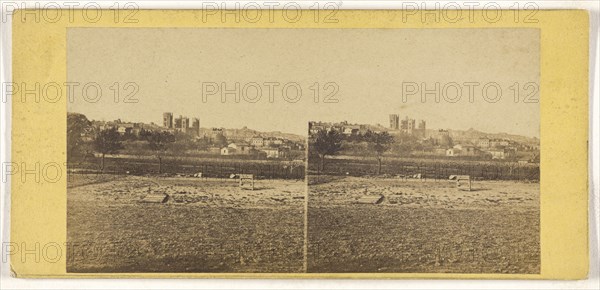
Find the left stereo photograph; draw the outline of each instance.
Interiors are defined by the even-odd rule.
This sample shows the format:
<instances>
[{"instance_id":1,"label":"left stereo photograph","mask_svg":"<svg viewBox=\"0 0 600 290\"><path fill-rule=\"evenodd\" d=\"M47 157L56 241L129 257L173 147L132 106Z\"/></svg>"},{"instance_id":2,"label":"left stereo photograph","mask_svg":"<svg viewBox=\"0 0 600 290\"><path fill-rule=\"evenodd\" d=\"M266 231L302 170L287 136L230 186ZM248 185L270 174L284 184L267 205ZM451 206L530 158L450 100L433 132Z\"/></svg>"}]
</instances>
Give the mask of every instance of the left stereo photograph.
<instances>
[{"instance_id":1,"label":"left stereo photograph","mask_svg":"<svg viewBox=\"0 0 600 290\"><path fill-rule=\"evenodd\" d=\"M269 89L264 84L233 78L231 69L248 73L268 56L258 53L248 56L243 48L223 41L209 45L205 41L223 32L211 30L143 29L81 29L68 30L68 82L81 84L68 108L67 121L68 180L67 185L67 271L76 273L187 272L216 272L291 273L304 271L305 171L306 123L285 123L287 102L245 102L235 98L255 98ZM208 82L212 79L222 79L232 77L231 82ZM266 84L280 91L284 85Z\"/></svg>"}]
</instances>

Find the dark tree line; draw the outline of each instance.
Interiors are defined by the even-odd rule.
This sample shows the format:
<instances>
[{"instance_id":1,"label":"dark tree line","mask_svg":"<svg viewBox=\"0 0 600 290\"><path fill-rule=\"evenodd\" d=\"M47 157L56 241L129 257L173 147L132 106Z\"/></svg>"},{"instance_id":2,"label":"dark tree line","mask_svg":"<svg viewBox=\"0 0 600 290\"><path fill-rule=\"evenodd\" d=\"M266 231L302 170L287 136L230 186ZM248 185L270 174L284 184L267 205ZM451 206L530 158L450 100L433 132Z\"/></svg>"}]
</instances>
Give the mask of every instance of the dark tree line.
<instances>
[{"instance_id":1,"label":"dark tree line","mask_svg":"<svg viewBox=\"0 0 600 290\"><path fill-rule=\"evenodd\" d=\"M148 143L149 148L154 151L159 162L158 174L160 174L162 170L162 159L164 154L169 148L169 147L173 145L176 139L174 134L166 131L146 131L142 136Z\"/></svg>"},{"instance_id":2,"label":"dark tree line","mask_svg":"<svg viewBox=\"0 0 600 290\"><path fill-rule=\"evenodd\" d=\"M101 163L100 168L102 172L104 170L105 158L105 154L116 154L120 150L124 148L120 139L120 135L116 128L111 128L104 130L100 131L96 136L93 142L93 146L95 151L101 154Z\"/></svg>"},{"instance_id":3,"label":"dark tree line","mask_svg":"<svg viewBox=\"0 0 600 290\"><path fill-rule=\"evenodd\" d=\"M90 127L91 123L85 115L76 113L68 113L67 118L67 161L70 161L78 155L85 155L84 144L85 143L82 137Z\"/></svg>"},{"instance_id":4,"label":"dark tree line","mask_svg":"<svg viewBox=\"0 0 600 290\"><path fill-rule=\"evenodd\" d=\"M314 137L314 139L311 143L309 148L319 157L320 163L319 167L320 167L321 172L324 168L325 162L325 158L336 154L342 150L342 142L344 138L342 134L335 130L326 131L324 130L319 130Z\"/></svg>"},{"instance_id":5,"label":"dark tree line","mask_svg":"<svg viewBox=\"0 0 600 290\"><path fill-rule=\"evenodd\" d=\"M378 174L381 173L383 154L390 149L395 140L388 132L374 132L369 130L363 134L358 134L346 136L334 129L330 130L320 130L311 137L310 145L310 151L317 155L320 163L319 166L320 170L323 171L326 157L335 155L344 149L343 146L343 141L354 142L367 142L370 150L375 153L375 156L378 162Z\"/></svg>"},{"instance_id":6,"label":"dark tree line","mask_svg":"<svg viewBox=\"0 0 600 290\"><path fill-rule=\"evenodd\" d=\"M112 127L101 131L95 137L93 142L95 151L101 154L101 165L100 167L103 172L104 169L105 154L115 154L124 148L122 139L116 128ZM174 134L166 131L151 131L147 130L140 133L140 137L147 142L148 148L154 152L159 162L158 173L160 174L162 170L162 159L165 153L175 142L176 138Z\"/></svg>"}]
</instances>

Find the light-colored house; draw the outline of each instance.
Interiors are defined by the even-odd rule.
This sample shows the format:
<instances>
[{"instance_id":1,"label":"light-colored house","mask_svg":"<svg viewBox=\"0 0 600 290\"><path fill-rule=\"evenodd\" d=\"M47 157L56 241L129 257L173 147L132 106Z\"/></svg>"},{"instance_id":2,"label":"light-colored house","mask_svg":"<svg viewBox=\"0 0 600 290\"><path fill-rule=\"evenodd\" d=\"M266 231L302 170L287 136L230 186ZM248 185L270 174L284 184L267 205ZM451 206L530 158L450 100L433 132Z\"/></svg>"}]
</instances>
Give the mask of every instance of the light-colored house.
<instances>
[{"instance_id":1,"label":"light-colored house","mask_svg":"<svg viewBox=\"0 0 600 290\"><path fill-rule=\"evenodd\" d=\"M316 134L320 131L322 130L326 130L327 129L323 126L319 125L314 125L309 129L309 133L312 134Z\"/></svg>"},{"instance_id":2,"label":"light-colored house","mask_svg":"<svg viewBox=\"0 0 600 290\"><path fill-rule=\"evenodd\" d=\"M477 142L477 146L481 148L489 148L490 146L490 139L486 138L479 138Z\"/></svg>"},{"instance_id":3,"label":"light-colored house","mask_svg":"<svg viewBox=\"0 0 600 290\"><path fill-rule=\"evenodd\" d=\"M460 152L461 150L454 148L450 148L446 150L446 156L452 156L450 157L459 156L460 154Z\"/></svg>"},{"instance_id":4,"label":"light-colored house","mask_svg":"<svg viewBox=\"0 0 600 290\"><path fill-rule=\"evenodd\" d=\"M246 143L240 143L242 142L234 143L236 142L229 144L227 147L235 150L235 154L250 154L250 150L253 147Z\"/></svg>"},{"instance_id":5,"label":"light-colored house","mask_svg":"<svg viewBox=\"0 0 600 290\"><path fill-rule=\"evenodd\" d=\"M480 151L477 147L471 146L462 146L461 151L461 155L466 156L480 156L481 154L481 149Z\"/></svg>"},{"instance_id":6,"label":"light-colored house","mask_svg":"<svg viewBox=\"0 0 600 290\"><path fill-rule=\"evenodd\" d=\"M260 147L264 146L264 138L263 138L259 136L251 137L249 141L252 146Z\"/></svg>"},{"instance_id":7,"label":"light-colored house","mask_svg":"<svg viewBox=\"0 0 600 290\"><path fill-rule=\"evenodd\" d=\"M511 143L507 140L499 139L494 139L490 141L490 147L498 147L509 146L510 144Z\"/></svg>"},{"instance_id":8,"label":"light-colored house","mask_svg":"<svg viewBox=\"0 0 600 290\"><path fill-rule=\"evenodd\" d=\"M275 148L271 149L267 149L261 150L266 153L266 157L269 158L279 158L279 149Z\"/></svg>"},{"instance_id":9,"label":"light-colored house","mask_svg":"<svg viewBox=\"0 0 600 290\"><path fill-rule=\"evenodd\" d=\"M225 147L221 148L221 152L220 150L221 155L234 155L236 151L236 149L228 147Z\"/></svg>"},{"instance_id":10,"label":"light-colored house","mask_svg":"<svg viewBox=\"0 0 600 290\"><path fill-rule=\"evenodd\" d=\"M132 132L132 127L123 126L119 126L117 129L117 131L120 135L124 135Z\"/></svg>"},{"instance_id":11,"label":"light-colored house","mask_svg":"<svg viewBox=\"0 0 600 290\"><path fill-rule=\"evenodd\" d=\"M280 148L269 148L267 149L266 149L261 150L266 153L266 157L269 158L286 158L288 155L288 150L287 150Z\"/></svg>"},{"instance_id":12,"label":"light-colored house","mask_svg":"<svg viewBox=\"0 0 600 290\"><path fill-rule=\"evenodd\" d=\"M349 125L344 127L342 133L345 135L349 135L347 136L353 135L357 135L360 131L360 126L356 125Z\"/></svg>"},{"instance_id":13,"label":"light-colored house","mask_svg":"<svg viewBox=\"0 0 600 290\"><path fill-rule=\"evenodd\" d=\"M267 138L264 138L263 141L263 146L266 147L273 145L282 145L284 142L284 140L279 138L271 137Z\"/></svg>"},{"instance_id":14,"label":"light-colored house","mask_svg":"<svg viewBox=\"0 0 600 290\"><path fill-rule=\"evenodd\" d=\"M507 154L505 150L489 150L491 151L487 151L491 154L493 160L494 159L505 159L507 156Z\"/></svg>"}]
</instances>

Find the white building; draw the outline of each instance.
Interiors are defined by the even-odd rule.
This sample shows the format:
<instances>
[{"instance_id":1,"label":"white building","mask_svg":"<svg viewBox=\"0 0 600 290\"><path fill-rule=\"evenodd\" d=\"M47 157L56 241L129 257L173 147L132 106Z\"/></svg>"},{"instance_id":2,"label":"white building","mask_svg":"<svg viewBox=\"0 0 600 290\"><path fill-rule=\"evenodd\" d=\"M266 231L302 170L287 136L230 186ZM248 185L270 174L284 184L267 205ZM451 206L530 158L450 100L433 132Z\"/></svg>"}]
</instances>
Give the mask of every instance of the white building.
<instances>
[{"instance_id":1,"label":"white building","mask_svg":"<svg viewBox=\"0 0 600 290\"><path fill-rule=\"evenodd\" d=\"M267 149L263 149L262 151L266 153L267 156L265 157L270 158L284 158L288 156L287 152L288 152L287 150L283 150L279 148L271 148Z\"/></svg>"},{"instance_id":2,"label":"white building","mask_svg":"<svg viewBox=\"0 0 600 290\"><path fill-rule=\"evenodd\" d=\"M490 146L490 139L486 138L479 138L477 142L477 146L481 148L489 148Z\"/></svg>"},{"instance_id":3,"label":"white building","mask_svg":"<svg viewBox=\"0 0 600 290\"><path fill-rule=\"evenodd\" d=\"M223 155L234 155L236 151L236 149L228 147L223 147L225 148L222 148L220 152L222 156Z\"/></svg>"},{"instance_id":4,"label":"white building","mask_svg":"<svg viewBox=\"0 0 600 290\"><path fill-rule=\"evenodd\" d=\"M253 137L249 139L250 143L252 146L261 147L264 145L264 140L263 138L258 136L259 137Z\"/></svg>"},{"instance_id":5,"label":"white building","mask_svg":"<svg viewBox=\"0 0 600 290\"><path fill-rule=\"evenodd\" d=\"M446 150L446 156L459 156L460 152L460 150L455 148L450 148Z\"/></svg>"},{"instance_id":6,"label":"white building","mask_svg":"<svg viewBox=\"0 0 600 290\"><path fill-rule=\"evenodd\" d=\"M243 143L232 143L227 146L227 147L231 149L233 149L236 154L250 154L250 149L252 148L249 144ZM228 154L231 155L231 154L232 153Z\"/></svg>"},{"instance_id":7,"label":"white building","mask_svg":"<svg viewBox=\"0 0 600 290\"><path fill-rule=\"evenodd\" d=\"M492 159L505 159L507 155L508 154L504 151L506 150L491 150L487 152L491 153Z\"/></svg>"}]
</instances>

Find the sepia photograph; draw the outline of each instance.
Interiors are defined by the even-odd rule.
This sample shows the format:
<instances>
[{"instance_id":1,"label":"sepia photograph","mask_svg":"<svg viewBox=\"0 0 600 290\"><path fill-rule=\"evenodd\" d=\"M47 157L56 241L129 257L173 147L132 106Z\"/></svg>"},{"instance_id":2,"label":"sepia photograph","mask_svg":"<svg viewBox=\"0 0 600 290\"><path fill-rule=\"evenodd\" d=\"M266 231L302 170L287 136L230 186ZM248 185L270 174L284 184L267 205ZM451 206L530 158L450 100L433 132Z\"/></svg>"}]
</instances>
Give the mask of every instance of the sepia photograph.
<instances>
[{"instance_id":1,"label":"sepia photograph","mask_svg":"<svg viewBox=\"0 0 600 290\"><path fill-rule=\"evenodd\" d=\"M540 190L539 29L112 29L70 28L67 35L68 80L76 86L67 114L68 203L67 212L68 272L78 272L349 273L489 273L534 274L540 272Z\"/></svg>"},{"instance_id":2,"label":"sepia photograph","mask_svg":"<svg viewBox=\"0 0 600 290\"><path fill-rule=\"evenodd\" d=\"M152 29L74 29L69 31L68 68L69 81L88 87L69 104L67 117L68 155L67 215L68 271L83 273L95 272L124 273L132 272L195 273L293 273L302 271L304 266L304 236L306 123L293 124L271 119L269 115L282 116L277 107L260 106L235 102L235 95L229 96L232 103L221 103L218 94L214 101L204 102L202 92L195 87L201 80L215 80L218 65L212 63L215 58L232 57L226 52L224 56L214 44L207 44L203 41L215 33L205 30ZM104 93L101 98L94 94L96 88ZM243 56L237 55L234 64Z\"/></svg>"},{"instance_id":3,"label":"sepia photograph","mask_svg":"<svg viewBox=\"0 0 600 290\"><path fill-rule=\"evenodd\" d=\"M408 117L400 119L398 114L391 114L389 126L350 123L310 122L309 195L308 223L309 235L309 272L440 272L463 273L539 273L539 138L507 134L492 134L475 130L427 129L425 120L417 121Z\"/></svg>"},{"instance_id":4,"label":"sepia photograph","mask_svg":"<svg viewBox=\"0 0 600 290\"><path fill-rule=\"evenodd\" d=\"M344 82L344 98L362 103L351 107L340 103L335 113L309 121L308 172L308 238L307 271L313 273L463 273L534 274L540 272L540 149L539 96L536 85L539 81L539 32L535 30L484 29L480 30L433 30L384 32L387 46L369 50L369 62L358 64L349 61L342 69L354 83ZM364 47L349 39L352 48L360 49Z\"/></svg>"},{"instance_id":5,"label":"sepia photograph","mask_svg":"<svg viewBox=\"0 0 600 290\"><path fill-rule=\"evenodd\" d=\"M172 112L162 113L163 122L152 123L118 120L107 121L90 119L84 114L69 111L67 118L69 145L68 214L68 241L69 251L68 270L74 272L297 272L303 268L303 223L305 186L304 179L304 137L280 132L264 132L251 129L203 128L198 118L174 117Z\"/></svg>"}]
</instances>

